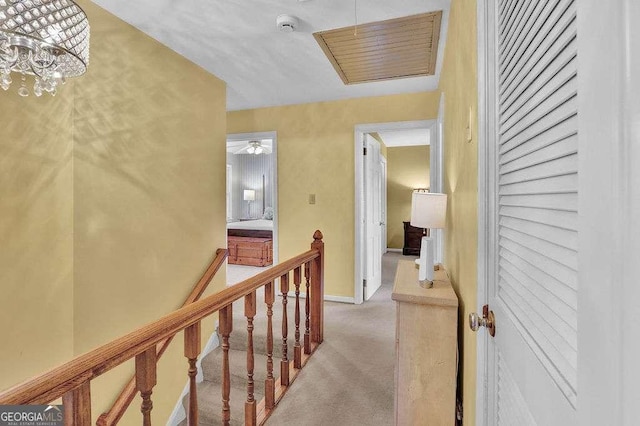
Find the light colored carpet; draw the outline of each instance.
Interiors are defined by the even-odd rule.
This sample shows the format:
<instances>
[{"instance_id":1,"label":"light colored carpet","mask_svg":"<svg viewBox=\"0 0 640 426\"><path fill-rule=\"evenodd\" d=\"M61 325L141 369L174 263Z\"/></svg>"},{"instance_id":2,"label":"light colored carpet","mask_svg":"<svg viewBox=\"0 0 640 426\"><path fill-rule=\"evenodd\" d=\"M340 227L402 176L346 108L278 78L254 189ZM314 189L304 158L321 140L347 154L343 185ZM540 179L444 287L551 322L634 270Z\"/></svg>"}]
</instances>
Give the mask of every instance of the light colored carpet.
<instances>
[{"instance_id":1,"label":"light colored carpet","mask_svg":"<svg viewBox=\"0 0 640 426\"><path fill-rule=\"evenodd\" d=\"M398 260L405 257L397 253L387 253L383 258L382 286L370 300L361 305L325 303L325 328L324 341L297 378L268 421L268 425L335 425L345 426L368 425L393 425L394 366L395 358L395 303L390 298Z\"/></svg>"},{"instance_id":2,"label":"light colored carpet","mask_svg":"<svg viewBox=\"0 0 640 426\"><path fill-rule=\"evenodd\" d=\"M382 286L370 300L361 305L325 302L325 324L324 341L301 372L268 421L267 425L334 425L338 426L365 425L393 425L394 368L395 354L395 303L390 298L398 260L404 257L397 253L387 253L383 258ZM244 364L246 343L246 321L243 316L242 300L234 304L234 330L230 340L232 364L238 367L232 374L231 410L232 424L243 424L243 402L246 395L246 385ZM203 359L205 381L199 385L200 425L220 424L220 376L221 352L218 348ZM258 314L255 321L254 342L256 350L256 396L258 400L263 396L264 368L265 321L263 291L258 291ZM229 265L227 270L228 286L261 272L264 268ZM282 312L279 294L274 309L274 363L276 372L282 351L277 339ZM289 298L289 354L291 360L293 353L293 310L295 302Z\"/></svg>"}]
</instances>

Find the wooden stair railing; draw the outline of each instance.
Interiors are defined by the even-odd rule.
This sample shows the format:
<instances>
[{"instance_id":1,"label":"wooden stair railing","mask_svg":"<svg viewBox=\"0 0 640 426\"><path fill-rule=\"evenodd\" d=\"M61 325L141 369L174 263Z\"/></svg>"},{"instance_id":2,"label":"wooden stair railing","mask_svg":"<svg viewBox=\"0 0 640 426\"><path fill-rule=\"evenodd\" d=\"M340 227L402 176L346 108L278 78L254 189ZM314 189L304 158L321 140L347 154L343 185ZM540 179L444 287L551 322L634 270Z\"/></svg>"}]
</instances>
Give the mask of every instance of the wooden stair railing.
<instances>
[{"instance_id":1,"label":"wooden stair railing","mask_svg":"<svg viewBox=\"0 0 640 426\"><path fill-rule=\"evenodd\" d=\"M316 230L311 249L242 282L205 298L191 303L156 321L12 388L0 393L0 405L45 404L62 397L65 408L65 426L89 426L91 422L90 381L130 359L135 359L135 388L141 395L142 425L151 425L152 394L157 378L158 345L185 329L184 353L189 365L188 374L191 393L188 413L188 425L198 425L197 390L195 384L197 369L195 362L200 351L200 322L218 311L223 353L222 390L222 423L228 425L230 421L229 401L230 378L228 352L233 320L232 303L237 300L244 299L245 316L248 322L247 379L247 397L244 416L246 425L263 424L270 415L317 347L323 340L324 256L324 245L321 232ZM288 289L288 277L282 282L282 278L294 270L294 284L298 290L302 266L304 267L307 290L306 300L304 345L298 369L295 349L301 345L297 337L292 363L286 356L286 340L283 340L283 359L281 363L281 377L276 380L273 376L273 358L272 306L275 301L274 280L281 278L281 288L285 296ZM253 394L253 318L256 312L256 291L264 286L268 323L267 350L269 354L267 362L268 375L265 381L265 398L256 405ZM300 327L299 294L296 290L296 330ZM283 336L288 332L283 323Z\"/></svg>"},{"instance_id":2,"label":"wooden stair railing","mask_svg":"<svg viewBox=\"0 0 640 426\"><path fill-rule=\"evenodd\" d=\"M135 397L136 391L136 378L134 374L118 396L110 409L106 412L100 415L96 423L99 426L109 426L117 424L128 408ZM215 275L223 264L228 255L228 250L224 249L217 249L215 257L203 275L196 284L182 305L182 307L186 306L200 299L202 295ZM173 339L173 335L158 344L156 348L157 359L159 360ZM198 344L197 354L193 357L197 359L200 348ZM195 351L195 348L191 348L191 352ZM195 370L195 359L194 362L194 368ZM187 333L190 330L186 329Z\"/></svg>"}]
</instances>

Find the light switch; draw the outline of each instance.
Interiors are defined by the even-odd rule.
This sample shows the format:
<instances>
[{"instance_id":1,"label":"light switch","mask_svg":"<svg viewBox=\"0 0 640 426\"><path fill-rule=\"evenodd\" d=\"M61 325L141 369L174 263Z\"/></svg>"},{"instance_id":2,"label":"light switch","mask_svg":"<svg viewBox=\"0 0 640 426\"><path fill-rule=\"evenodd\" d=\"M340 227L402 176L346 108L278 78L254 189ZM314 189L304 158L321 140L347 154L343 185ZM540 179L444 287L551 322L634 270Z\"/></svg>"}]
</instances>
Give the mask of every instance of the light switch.
<instances>
[{"instance_id":1,"label":"light switch","mask_svg":"<svg viewBox=\"0 0 640 426\"><path fill-rule=\"evenodd\" d=\"M314 194L309 194L308 200L309 204L315 204L316 202L316 195Z\"/></svg>"}]
</instances>

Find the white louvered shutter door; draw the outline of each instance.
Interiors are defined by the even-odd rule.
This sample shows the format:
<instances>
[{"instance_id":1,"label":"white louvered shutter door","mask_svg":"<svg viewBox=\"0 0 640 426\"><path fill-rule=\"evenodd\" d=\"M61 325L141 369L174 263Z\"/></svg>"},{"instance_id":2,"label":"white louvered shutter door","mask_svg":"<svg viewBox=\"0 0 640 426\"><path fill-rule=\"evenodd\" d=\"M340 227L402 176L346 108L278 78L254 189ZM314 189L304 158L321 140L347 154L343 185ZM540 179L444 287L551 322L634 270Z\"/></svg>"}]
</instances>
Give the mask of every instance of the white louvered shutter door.
<instances>
[{"instance_id":1,"label":"white louvered shutter door","mask_svg":"<svg viewBox=\"0 0 640 426\"><path fill-rule=\"evenodd\" d=\"M495 139L496 177L496 252L491 307L496 313L498 332L494 341L494 375L496 393L493 407L496 425L574 425L577 394L577 308L578 178L576 2L572 0L497 0L496 11L496 102L497 122Z\"/></svg>"}]
</instances>

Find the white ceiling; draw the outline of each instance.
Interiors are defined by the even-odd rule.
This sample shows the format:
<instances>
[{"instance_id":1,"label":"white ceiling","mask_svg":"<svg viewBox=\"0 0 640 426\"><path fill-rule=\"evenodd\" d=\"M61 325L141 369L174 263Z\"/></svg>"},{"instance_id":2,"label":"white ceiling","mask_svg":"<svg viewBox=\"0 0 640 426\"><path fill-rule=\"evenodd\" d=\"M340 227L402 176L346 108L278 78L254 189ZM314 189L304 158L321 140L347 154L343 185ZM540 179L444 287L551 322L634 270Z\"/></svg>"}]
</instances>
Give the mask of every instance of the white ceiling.
<instances>
[{"instance_id":1,"label":"white ceiling","mask_svg":"<svg viewBox=\"0 0 640 426\"><path fill-rule=\"evenodd\" d=\"M407 130L388 131L378 132L378 134L387 147L411 146L430 145L430 129L411 129Z\"/></svg>"},{"instance_id":2,"label":"white ceiling","mask_svg":"<svg viewBox=\"0 0 640 426\"><path fill-rule=\"evenodd\" d=\"M344 85L313 37L312 32L354 25L354 0L150 0L92 0L96 3L212 73L227 83L227 109L233 110L360 97L435 90L438 84L447 32L450 0L360 0L357 4L357 15L359 24L438 10L444 10L435 76L350 85ZM300 28L294 33L280 33L276 27L276 16L284 13L295 15L300 19Z\"/></svg>"}]
</instances>

